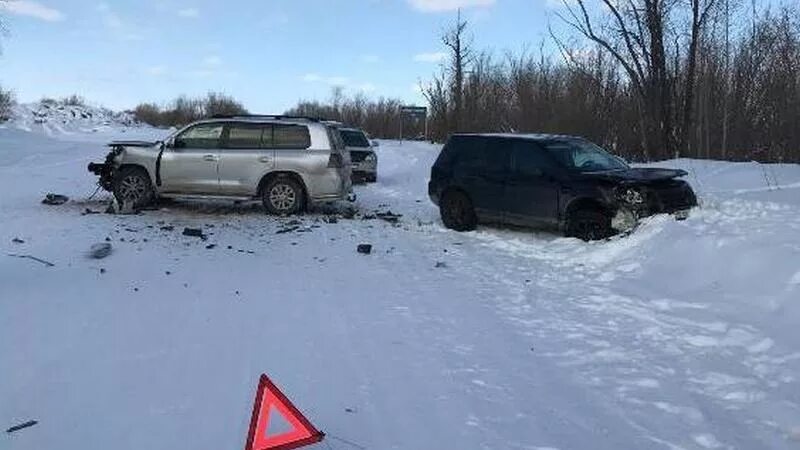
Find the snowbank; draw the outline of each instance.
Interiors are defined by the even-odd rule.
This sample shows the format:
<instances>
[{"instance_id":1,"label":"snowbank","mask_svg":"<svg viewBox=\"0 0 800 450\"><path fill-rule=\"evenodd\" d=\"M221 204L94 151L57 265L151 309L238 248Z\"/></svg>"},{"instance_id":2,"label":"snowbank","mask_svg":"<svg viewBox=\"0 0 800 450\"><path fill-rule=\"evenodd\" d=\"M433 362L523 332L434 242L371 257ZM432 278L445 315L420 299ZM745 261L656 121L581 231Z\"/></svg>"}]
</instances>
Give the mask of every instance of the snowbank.
<instances>
[{"instance_id":1,"label":"snowbank","mask_svg":"<svg viewBox=\"0 0 800 450\"><path fill-rule=\"evenodd\" d=\"M800 305L800 167L679 160L661 164L686 168L703 204L683 223L664 216L650 218L630 236L592 244L527 230L482 227L468 234L444 230L426 192L426 181L439 148L421 143L382 142L378 184L357 187L361 212L390 211L404 215L399 223L339 217L335 224L322 211L306 215L286 233L290 220L265 216L257 205L177 202L139 216L81 215L102 208L103 199L86 200L95 183L84 166L106 152L94 132L70 130L66 141L54 126L39 133L0 128L0 414L0 428L35 419L39 425L0 438L0 447L15 450L50 448L242 448L259 373L267 372L321 430L369 449L712 448L797 449L800 423ZM91 245L107 239L115 246L109 258L97 261L85 256ZM49 191L68 194L73 202L47 208L38 202ZM183 227L203 228L208 241L181 235ZM35 255L56 265L51 268L32 260L8 257L6 253ZM357 244L373 243L373 255L358 255ZM114 126L123 135L158 131ZM350 448L330 438L332 448Z\"/></svg>"}]
</instances>

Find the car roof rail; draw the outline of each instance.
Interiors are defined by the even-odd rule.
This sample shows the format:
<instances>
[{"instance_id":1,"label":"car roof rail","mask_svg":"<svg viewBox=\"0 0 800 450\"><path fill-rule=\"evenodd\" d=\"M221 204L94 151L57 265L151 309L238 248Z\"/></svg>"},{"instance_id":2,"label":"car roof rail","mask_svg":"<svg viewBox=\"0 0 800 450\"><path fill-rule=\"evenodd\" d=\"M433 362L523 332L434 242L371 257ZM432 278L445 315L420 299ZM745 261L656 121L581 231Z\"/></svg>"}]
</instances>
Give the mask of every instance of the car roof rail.
<instances>
[{"instance_id":1,"label":"car roof rail","mask_svg":"<svg viewBox=\"0 0 800 450\"><path fill-rule=\"evenodd\" d=\"M257 119L261 118L265 119L282 120L304 120L316 122L320 122L321 119L314 117L290 115L276 115L254 114L235 114L231 115L223 114L216 114L210 117L213 119Z\"/></svg>"}]
</instances>

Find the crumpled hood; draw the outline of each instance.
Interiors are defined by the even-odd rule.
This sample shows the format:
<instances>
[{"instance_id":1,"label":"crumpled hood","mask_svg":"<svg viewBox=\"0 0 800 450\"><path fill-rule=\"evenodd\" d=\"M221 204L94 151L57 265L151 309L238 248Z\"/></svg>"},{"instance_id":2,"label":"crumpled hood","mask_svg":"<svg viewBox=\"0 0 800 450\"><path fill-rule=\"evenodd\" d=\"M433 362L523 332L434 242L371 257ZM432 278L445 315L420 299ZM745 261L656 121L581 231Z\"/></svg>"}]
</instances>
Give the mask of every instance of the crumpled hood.
<instances>
[{"instance_id":1,"label":"crumpled hood","mask_svg":"<svg viewBox=\"0 0 800 450\"><path fill-rule=\"evenodd\" d=\"M151 141L139 141L132 140L128 141L113 141L107 145L110 147L154 147L159 142Z\"/></svg>"},{"instance_id":2,"label":"crumpled hood","mask_svg":"<svg viewBox=\"0 0 800 450\"><path fill-rule=\"evenodd\" d=\"M583 176L596 179L602 179L614 182L623 183L650 183L669 180L685 176L688 174L686 171L678 169L654 168L628 168L630 169L609 171L584 173Z\"/></svg>"}]
</instances>

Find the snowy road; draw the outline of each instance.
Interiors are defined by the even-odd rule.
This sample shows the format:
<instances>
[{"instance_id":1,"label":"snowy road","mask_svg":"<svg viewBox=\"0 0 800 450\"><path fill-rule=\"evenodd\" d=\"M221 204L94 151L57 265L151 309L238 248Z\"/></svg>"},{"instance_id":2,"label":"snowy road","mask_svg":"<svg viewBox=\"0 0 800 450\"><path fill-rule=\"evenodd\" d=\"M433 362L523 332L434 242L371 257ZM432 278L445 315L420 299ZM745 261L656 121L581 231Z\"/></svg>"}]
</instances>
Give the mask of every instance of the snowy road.
<instances>
[{"instance_id":1,"label":"snowy road","mask_svg":"<svg viewBox=\"0 0 800 450\"><path fill-rule=\"evenodd\" d=\"M177 202L139 216L81 215L86 209L102 210L103 198L87 201L94 182L84 165L105 155L102 142L118 131L50 135L0 128L0 412L0 429L35 418L39 425L0 437L0 449L199 448L243 448L258 375L266 371L330 438L318 448L354 449L339 438L369 449L703 449L707 448L790 449L800 445L800 167L677 160L665 164L686 168L704 206L685 222L653 217L629 237L591 244L530 231L489 228L462 234L444 229L425 193L429 168L439 149L425 144L386 142L379 150L381 175L378 184L358 187L360 212L389 211L404 215L397 225L380 220L342 219L328 224L320 212L303 216L298 230L277 234L292 220L266 217L257 206ZM115 248L110 258L98 261L85 257L90 246L109 237ZM49 191L70 195L72 203L48 208L38 202ZM180 235L184 226L204 228L208 241ZM56 264L52 267L6 254L30 254ZM375 245L373 255L359 255L354 249L362 242ZM123 137L154 134L151 130L131 129Z\"/></svg>"}]
</instances>

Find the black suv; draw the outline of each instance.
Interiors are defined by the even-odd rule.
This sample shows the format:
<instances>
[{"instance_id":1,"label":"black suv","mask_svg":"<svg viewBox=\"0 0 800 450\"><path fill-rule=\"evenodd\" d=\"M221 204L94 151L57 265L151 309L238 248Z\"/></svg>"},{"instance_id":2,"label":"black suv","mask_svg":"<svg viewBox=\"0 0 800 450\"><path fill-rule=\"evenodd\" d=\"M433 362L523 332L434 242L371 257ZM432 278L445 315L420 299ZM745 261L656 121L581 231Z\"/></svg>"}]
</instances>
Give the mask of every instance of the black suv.
<instances>
[{"instance_id":1,"label":"black suv","mask_svg":"<svg viewBox=\"0 0 800 450\"><path fill-rule=\"evenodd\" d=\"M681 170L650 168L632 168L624 161L583 138L569 136L536 134L457 134L450 137L432 168L428 191L432 201L439 206L443 223L449 228L460 231L472 230L480 222L493 222L553 229L586 240L602 239L634 227L640 217L661 213L675 213L677 218L685 218L689 209L697 205L695 194L687 182L677 179L688 174Z\"/></svg>"}]
</instances>

